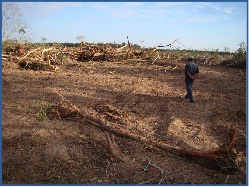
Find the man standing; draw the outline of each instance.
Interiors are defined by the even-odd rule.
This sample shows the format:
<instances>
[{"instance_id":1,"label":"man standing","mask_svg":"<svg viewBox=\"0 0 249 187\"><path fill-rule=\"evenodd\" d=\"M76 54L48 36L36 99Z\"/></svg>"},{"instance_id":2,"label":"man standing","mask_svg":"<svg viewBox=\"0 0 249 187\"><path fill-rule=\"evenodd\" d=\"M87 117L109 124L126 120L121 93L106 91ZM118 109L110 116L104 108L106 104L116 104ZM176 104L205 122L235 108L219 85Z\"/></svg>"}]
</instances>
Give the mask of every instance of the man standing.
<instances>
[{"instance_id":1,"label":"man standing","mask_svg":"<svg viewBox=\"0 0 249 187\"><path fill-rule=\"evenodd\" d=\"M192 103L194 103L194 98L192 94L192 87L196 77L197 77L199 73L199 69L197 65L194 61L194 57L192 56L187 58L188 60L187 64L185 66L185 78L186 88L187 94L185 95L185 99L190 99L188 100Z\"/></svg>"}]
</instances>

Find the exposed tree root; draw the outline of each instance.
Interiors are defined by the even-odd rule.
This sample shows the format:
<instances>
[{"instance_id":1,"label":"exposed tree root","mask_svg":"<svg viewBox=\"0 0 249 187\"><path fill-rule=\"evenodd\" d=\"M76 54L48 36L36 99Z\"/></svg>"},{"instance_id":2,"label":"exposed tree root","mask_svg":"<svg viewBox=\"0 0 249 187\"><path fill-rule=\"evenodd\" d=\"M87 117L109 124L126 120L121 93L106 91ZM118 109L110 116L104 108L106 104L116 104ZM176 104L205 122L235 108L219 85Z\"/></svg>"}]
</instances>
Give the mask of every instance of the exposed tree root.
<instances>
[{"instance_id":1,"label":"exposed tree root","mask_svg":"<svg viewBox=\"0 0 249 187\"><path fill-rule=\"evenodd\" d=\"M105 131L105 136L106 138L108 151L109 153L113 158L119 160L117 161L122 161L127 163L130 162L130 159L121 152L118 146L115 141L114 136L114 134L111 134L111 138L109 132L107 131Z\"/></svg>"},{"instance_id":2,"label":"exposed tree root","mask_svg":"<svg viewBox=\"0 0 249 187\"><path fill-rule=\"evenodd\" d=\"M230 130L230 140L222 145L215 149L208 150L182 149L169 145L161 141L158 141L146 138L130 132L126 129L120 127L120 126L112 124L109 122L91 117L84 114L74 105L67 100L66 102L63 102L58 105L52 107L50 111L50 116L56 117L61 119L64 118L77 119L84 123L87 123L98 127L102 129L106 132L106 138L108 146L109 153L115 158L121 161L128 162L128 158L124 155L122 153L119 149L115 142L113 134L126 138L147 144L174 154L179 155L194 157L199 157L213 161L218 161L222 163L227 164L231 163L231 160L235 160L237 155L235 149L237 142L237 136L238 130L236 126L232 126ZM108 132L113 133L111 137ZM65 97L62 98L65 100Z\"/></svg>"}]
</instances>

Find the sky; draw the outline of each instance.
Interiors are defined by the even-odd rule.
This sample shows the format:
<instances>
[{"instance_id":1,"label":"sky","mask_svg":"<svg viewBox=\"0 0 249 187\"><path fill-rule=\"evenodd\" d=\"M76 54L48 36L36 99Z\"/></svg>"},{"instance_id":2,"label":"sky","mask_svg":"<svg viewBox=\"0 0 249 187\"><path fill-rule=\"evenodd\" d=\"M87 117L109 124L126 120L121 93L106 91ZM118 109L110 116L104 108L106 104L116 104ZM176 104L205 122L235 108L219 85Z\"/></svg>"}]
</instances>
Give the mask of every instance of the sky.
<instances>
[{"instance_id":1,"label":"sky","mask_svg":"<svg viewBox=\"0 0 249 187\"><path fill-rule=\"evenodd\" d=\"M131 43L146 47L154 47L160 45L165 46L178 39L178 42L173 43L171 49L186 49L209 50L218 49L223 52L226 46L232 51L237 50L241 42L247 42L247 2L17 2L22 11L25 22L32 30L31 40L34 42L42 42L42 38L46 38L48 42L63 42L78 43L77 36L84 36L84 41L91 43L120 43L127 42L127 35ZM163 49L168 49L168 46Z\"/></svg>"}]
</instances>

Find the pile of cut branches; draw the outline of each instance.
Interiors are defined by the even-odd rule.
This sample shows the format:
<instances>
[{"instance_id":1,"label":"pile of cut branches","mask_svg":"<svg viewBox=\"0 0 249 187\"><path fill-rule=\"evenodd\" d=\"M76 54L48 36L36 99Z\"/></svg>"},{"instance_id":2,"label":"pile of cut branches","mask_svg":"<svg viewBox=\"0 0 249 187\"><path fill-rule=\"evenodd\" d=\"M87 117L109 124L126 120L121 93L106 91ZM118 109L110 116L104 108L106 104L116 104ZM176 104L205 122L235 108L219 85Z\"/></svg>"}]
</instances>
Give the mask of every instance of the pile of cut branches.
<instances>
[{"instance_id":1,"label":"pile of cut branches","mask_svg":"<svg viewBox=\"0 0 249 187\"><path fill-rule=\"evenodd\" d=\"M73 54L72 53L72 57L76 60L84 62L93 61L112 61L125 60L130 59L141 58L143 51L141 50L134 50L129 43L119 48L110 47L107 45L100 46L96 45L92 45L85 42L81 42L80 48L76 48Z\"/></svg>"},{"instance_id":2,"label":"pile of cut branches","mask_svg":"<svg viewBox=\"0 0 249 187\"><path fill-rule=\"evenodd\" d=\"M17 45L17 47L13 47L13 50L11 50L7 53L3 53L2 55L2 59L7 59L10 61L18 64L20 68L30 69L35 70L57 70L59 65L63 63L63 58L66 54L68 57L71 53L67 51L65 47L58 45L54 44L54 45L49 47L41 46L31 46L33 47L22 45Z\"/></svg>"},{"instance_id":3,"label":"pile of cut branches","mask_svg":"<svg viewBox=\"0 0 249 187\"><path fill-rule=\"evenodd\" d=\"M7 47L9 48L4 51L3 50L2 59L7 59L18 64L22 68L32 69L35 70L54 69L58 66L65 63L64 61L69 59L76 60L80 62L103 61L107 61L134 60L137 62L145 62L154 63L160 59L164 58L163 55L160 56L156 48L148 49L133 49L129 42L125 45L119 48L111 47L108 45L98 45L90 44L85 42L81 42L79 47L65 47L60 44L53 44L52 46L38 45L19 44Z\"/></svg>"}]
</instances>

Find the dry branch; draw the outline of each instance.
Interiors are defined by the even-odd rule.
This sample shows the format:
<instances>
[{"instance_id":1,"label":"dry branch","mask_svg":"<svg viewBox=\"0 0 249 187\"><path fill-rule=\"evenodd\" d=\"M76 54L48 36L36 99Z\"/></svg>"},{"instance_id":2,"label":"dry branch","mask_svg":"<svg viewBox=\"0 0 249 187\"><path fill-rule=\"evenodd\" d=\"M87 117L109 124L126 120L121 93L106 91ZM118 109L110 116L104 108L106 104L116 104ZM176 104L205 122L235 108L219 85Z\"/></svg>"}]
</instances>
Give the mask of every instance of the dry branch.
<instances>
[{"instance_id":1,"label":"dry branch","mask_svg":"<svg viewBox=\"0 0 249 187\"><path fill-rule=\"evenodd\" d=\"M22 61L22 60L26 58L31 54L36 51L40 50L41 48L39 48L41 47L34 49L30 51L24 56L20 58L19 59L18 63Z\"/></svg>"}]
</instances>

